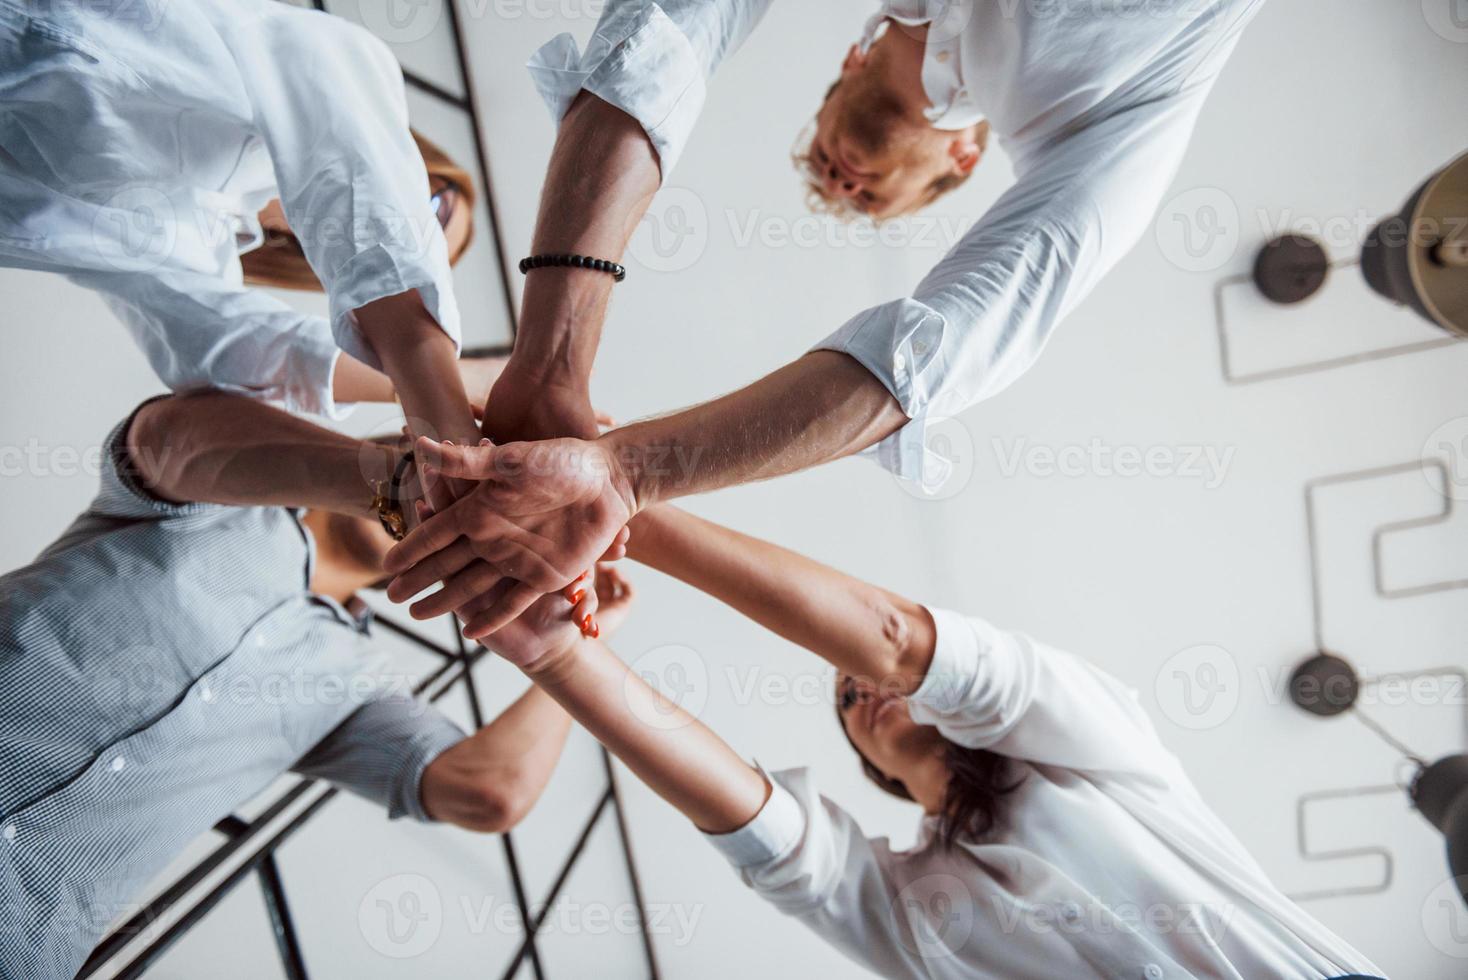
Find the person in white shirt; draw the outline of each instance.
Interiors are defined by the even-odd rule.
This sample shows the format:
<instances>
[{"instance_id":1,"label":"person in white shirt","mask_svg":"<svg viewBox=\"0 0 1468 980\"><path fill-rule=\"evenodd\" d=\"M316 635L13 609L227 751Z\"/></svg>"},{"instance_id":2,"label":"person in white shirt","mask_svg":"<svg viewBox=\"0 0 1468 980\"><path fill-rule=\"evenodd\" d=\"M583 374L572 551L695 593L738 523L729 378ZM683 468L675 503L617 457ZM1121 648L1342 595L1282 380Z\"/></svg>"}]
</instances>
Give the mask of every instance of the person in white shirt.
<instances>
[{"instance_id":1,"label":"person in white shirt","mask_svg":"<svg viewBox=\"0 0 1468 980\"><path fill-rule=\"evenodd\" d=\"M962 0L884 0L820 108L805 164L814 191L829 203L880 219L919 208L973 173L991 132L1015 165L1016 182L909 295L860 313L802 357L738 393L597 438L586 390L613 279L595 268L530 267L514 355L491 395L490 435L499 443L573 436L582 442L544 444L535 477L504 477L484 486L393 560L402 569L464 537L520 586L505 592L474 628L481 636L583 570L634 514L661 499L785 474L861 451L900 476L931 486L944 480L946 463L925 446L925 428L1005 389L1036 360L1056 326L1140 238L1175 173L1204 102L1261 0L1049 0L1039 3ZM584 54L564 35L543 48L530 67L560 126L531 252L615 259L688 141L712 73L753 31L772 0L611 0ZM702 448L688 472L656 473L669 446ZM514 444L497 451L511 464L527 450Z\"/></svg>"},{"instance_id":2,"label":"person in white shirt","mask_svg":"<svg viewBox=\"0 0 1468 980\"><path fill-rule=\"evenodd\" d=\"M1369 960L1289 901L1206 804L1154 730L1132 690L1083 660L970 616L915 603L772 545L661 506L637 518L628 555L706 592L835 665L839 721L865 769L881 788L917 803L924 813L917 843L905 851L866 835L853 815L818 793L807 769L767 774L748 764L707 728L651 688L601 643L571 635L550 643L522 627L557 598L548 597L514 628L490 637L490 646L517 665L653 789L701 828L754 892L880 977L982 980L1182 980L1312 980L1383 975ZM599 592L625 598L625 580L607 567Z\"/></svg>"},{"instance_id":3,"label":"person in white shirt","mask_svg":"<svg viewBox=\"0 0 1468 980\"><path fill-rule=\"evenodd\" d=\"M0 7L0 265L55 272L100 293L132 332L161 379L176 391L215 386L278 402L292 410L335 415L337 400L366 400L364 388L380 393L388 374L416 430L472 442L478 431L455 366L460 332L446 241L437 210L446 188L431 185L409 129L401 71L386 45L353 23L270 0L197 0L189 3L114 5L62 2ZM293 244L330 299L329 319L304 315L261 290L247 288L239 253L284 240ZM451 224L457 252L467 240L468 208Z\"/></svg>"}]
</instances>

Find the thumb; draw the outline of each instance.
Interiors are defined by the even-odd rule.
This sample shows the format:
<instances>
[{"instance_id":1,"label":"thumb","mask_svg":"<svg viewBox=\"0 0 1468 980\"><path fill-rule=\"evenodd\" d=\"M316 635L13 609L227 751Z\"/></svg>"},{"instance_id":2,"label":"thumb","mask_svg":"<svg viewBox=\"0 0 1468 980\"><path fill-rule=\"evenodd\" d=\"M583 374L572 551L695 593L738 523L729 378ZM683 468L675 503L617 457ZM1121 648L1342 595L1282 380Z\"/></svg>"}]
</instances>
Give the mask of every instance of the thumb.
<instances>
[{"instance_id":1,"label":"thumb","mask_svg":"<svg viewBox=\"0 0 1468 980\"><path fill-rule=\"evenodd\" d=\"M444 477L474 480L485 480L495 475L495 461L496 447L486 444L478 446L464 446L436 441L427 437L419 437L415 447L416 460L420 467L431 467Z\"/></svg>"}]
</instances>

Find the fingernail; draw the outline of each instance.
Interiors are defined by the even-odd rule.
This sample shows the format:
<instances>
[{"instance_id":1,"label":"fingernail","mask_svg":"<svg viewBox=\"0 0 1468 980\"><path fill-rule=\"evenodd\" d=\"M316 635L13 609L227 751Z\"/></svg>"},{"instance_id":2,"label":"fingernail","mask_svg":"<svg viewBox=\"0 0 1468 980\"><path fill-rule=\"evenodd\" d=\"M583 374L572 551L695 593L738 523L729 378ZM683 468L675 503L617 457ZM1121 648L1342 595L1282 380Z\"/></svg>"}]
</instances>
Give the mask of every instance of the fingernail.
<instances>
[{"instance_id":1,"label":"fingernail","mask_svg":"<svg viewBox=\"0 0 1468 980\"><path fill-rule=\"evenodd\" d=\"M482 438L478 444L482 447L487 447L492 445L491 439L487 438Z\"/></svg>"},{"instance_id":2,"label":"fingernail","mask_svg":"<svg viewBox=\"0 0 1468 980\"><path fill-rule=\"evenodd\" d=\"M586 635L593 639L598 638L600 633L599 624L592 622L590 626L589 631Z\"/></svg>"},{"instance_id":3,"label":"fingernail","mask_svg":"<svg viewBox=\"0 0 1468 980\"><path fill-rule=\"evenodd\" d=\"M587 578L589 574L589 570L585 570L573 581L579 582Z\"/></svg>"},{"instance_id":4,"label":"fingernail","mask_svg":"<svg viewBox=\"0 0 1468 980\"><path fill-rule=\"evenodd\" d=\"M586 594L584 589L582 590L578 590L571 596L569 600L573 606L579 604L584 598Z\"/></svg>"}]
</instances>

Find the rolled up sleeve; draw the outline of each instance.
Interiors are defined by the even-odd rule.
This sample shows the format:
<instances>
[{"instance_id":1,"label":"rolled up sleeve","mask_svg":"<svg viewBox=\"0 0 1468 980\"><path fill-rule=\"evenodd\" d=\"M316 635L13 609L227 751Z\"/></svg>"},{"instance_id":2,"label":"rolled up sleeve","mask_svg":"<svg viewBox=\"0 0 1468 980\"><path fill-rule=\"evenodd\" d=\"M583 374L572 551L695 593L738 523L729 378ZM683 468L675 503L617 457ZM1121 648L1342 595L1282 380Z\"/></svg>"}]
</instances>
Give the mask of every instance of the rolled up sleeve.
<instances>
[{"instance_id":1,"label":"rolled up sleeve","mask_svg":"<svg viewBox=\"0 0 1468 980\"><path fill-rule=\"evenodd\" d=\"M420 790L423 773L442 752L464 740L464 731L436 709L408 696L395 695L365 703L291 768L299 774L329 781L387 809L389 819L409 818L423 823L431 820L422 803Z\"/></svg>"},{"instance_id":2,"label":"rolled up sleeve","mask_svg":"<svg viewBox=\"0 0 1468 980\"><path fill-rule=\"evenodd\" d=\"M570 33L556 36L536 53L526 65L555 122L561 121L580 92L586 90L638 120L658 154L662 180L666 182L689 140L706 98L706 83L723 59L739 47L762 17L771 0L611 0L583 53Z\"/></svg>"},{"instance_id":3,"label":"rolled up sleeve","mask_svg":"<svg viewBox=\"0 0 1468 980\"><path fill-rule=\"evenodd\" d=\"M146 275L91 270L70 275L71 280L100 292L113 312L122 320L161 380L174 392L216 388L279 404L289 411L342 419L348 411L334 400L333 377L341 353L327 320L299 312L264 291L188 270L162 269Z\"/></svg>"},{"instance_id":4,"label":"rolled up sleeve","mask_svg":"<svg viewBox=\"0 0 1468 980\"><path fill-rule=\"evenodd\" d=\"M1002 630L983 620L942 609L930 608L938 633L933 659L923 683L908 699L909 714L917 724L936 726L944 737L965 747L986 749L1015 759L1078 770L1135 774L1165 781L1182 780L1177 760L1163 747L1133 689L1076 656L1043 645L1022 634Z\"/></svg>"},{"instance_id":5,"label":"rolled up sleeve","mask_svg":"<svg viewBox=\"0 0 1468 980\"><path fill-rule=\"evenodd\" d=\"M1045 146L1020 148L1017 181L919 284L912 296L863 311L814 348L841 351L855 358L889 389L911 421L867 453L898 476L934 489L946 479L950 464L925 444L928 427L1004 390L1034 365L1057 326L1140 239L1176 172L1201 104L1201 94L1138 106Z\"/></svg>"},{"instance_id":6,"label":"rolled up sleeve","mask_svg":"<svg viewBox=\"0 0 1468 980\"><path fill-rule=\"evenodd\" d=\"M287 219L329 297L331 329L341 349L377 369L382 364L358 331L354 311L377 300L416 289L427 311L457 345L461 336L445 239L432 208L426 169L410 131L401 71L388 48L366 30L326 14L308 15L314 23L303 31L301 11L262 5L251 18L242 16L228 40L254 104L255 126L268 146ZM351 93L349 109L331 98L333 93ZM309 66L309 71L281 71L288 64Z\"/></svg>"}]
</instances>

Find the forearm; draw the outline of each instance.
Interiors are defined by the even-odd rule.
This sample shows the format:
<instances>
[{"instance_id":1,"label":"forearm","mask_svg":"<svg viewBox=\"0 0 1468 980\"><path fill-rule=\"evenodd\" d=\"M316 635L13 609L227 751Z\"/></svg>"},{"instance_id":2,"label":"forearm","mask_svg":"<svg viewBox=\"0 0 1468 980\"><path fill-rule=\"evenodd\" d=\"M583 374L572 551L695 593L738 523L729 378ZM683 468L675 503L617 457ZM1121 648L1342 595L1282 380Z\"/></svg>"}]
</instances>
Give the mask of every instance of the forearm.
<instances>
[{"instance_id":1,"label":"forearm","mask_svg":"<svg viewBox=\"0 0 1468 980\"><path fill-rule=\"evenodd\" d=\"M149 404L135 416L127 438L129 457L146 487L161 497L178 502L205 502L244 506L292 506L317 508L357 516L370 516L374 481L390 479L399 456L392 447L363 442L319 426L258 401L236 395L214 392L196 395L176 396Z\"/></svg>"},{"instance_id":2,"label":"forearm","mask_svg":"<svg viewBox=\"0 0 1468 980\"><path fill-rule=\"evenodd\" d=\"M568 654L546 660L528 673L537 684L652 789L707 833L726 833L742 827L758 814L770 792L764 777L745 762L713 732L648 686L599 641L576 643Z\"/></svg>"},{"instance_id":3,"label":"forearm","mask_svg":"<svg viewBox=\"0 0 1468 980\"><path fill-rule=\"evenodd\" d=\"M344 353L337 358L332 380L334 400L339 403L384 403L394 401L395 391L391 378Z\"/></svg>"},{"instance_id":4,"label":"forearm","mask_svg":"<svg viewBox=\"0 0 1468 980\"><path fill-rule=\"evenodd\" d=\"M721 600L759 624L824 658L845 674L872 679L899 693L909 693L919 687L931 662L937 637L931 616L922 605L769 542L759 540L664 505L640 515L633 523L628 555Z\"/></svg>"},{"instance_id":5,"label":"forearm","mask_svg":"<svg viewBox=\"0 0 1468 980\"><path fill-rule=\"evenodd\" d=\"M840 458L871 446L909 421L887 388L855 360L838 352L818 351L806 355L749 386L711 402L675 414L624 427L602 436L602 443L624 475L637 512L672 498L784 475Z\"/></svg>"},{"instance_id":6,"label":"forearm","mask_svg":"<svg viewBox=\"0 0 1468 980\"><path fill-rule=\"evenodd\" d=\"M381 361L402 405L413 434L470 445L477 443L479 432L459 371L455 345L424 308L415 290L370 303L357 311L358 327Z\"/></svg>"},{"instance_id":7,"label":"forearm","mask_svg":"<svg viewBox=\"0 0 1468 980\"><path fill-rule=\"evenodd\" d=\"M619 262L632 234L659 188L660 173L656 154L641 125L628 114L583 91L561 122L542 195L532 247L533 254L577 253ZM526 277L521 320L512 360L513 368L566 386L585 385L594 360L613 282L606 273L575 269L538 269Z\"/></svg>"},{"instance_id":8,"label":"forearm","mask_svg":"<svg viewBox=\"0 0 1468 980\"><path fill-rule=\"evenodd\" d=\"M562 754L571 723L570 717L547 693L533 686L501 714L465 740L442 754L424 773L421 793L425 807L433 819L464 825L473 823L476 816L482 816L485 794L475 789L491 790L495 813L492 824L507 829L519 822L541 796Z\"/></svg>"}]
</instances>

